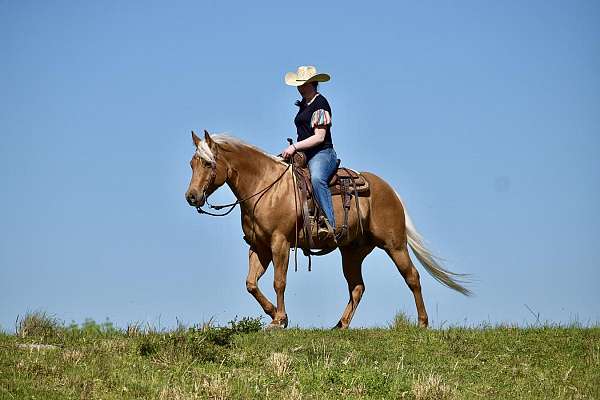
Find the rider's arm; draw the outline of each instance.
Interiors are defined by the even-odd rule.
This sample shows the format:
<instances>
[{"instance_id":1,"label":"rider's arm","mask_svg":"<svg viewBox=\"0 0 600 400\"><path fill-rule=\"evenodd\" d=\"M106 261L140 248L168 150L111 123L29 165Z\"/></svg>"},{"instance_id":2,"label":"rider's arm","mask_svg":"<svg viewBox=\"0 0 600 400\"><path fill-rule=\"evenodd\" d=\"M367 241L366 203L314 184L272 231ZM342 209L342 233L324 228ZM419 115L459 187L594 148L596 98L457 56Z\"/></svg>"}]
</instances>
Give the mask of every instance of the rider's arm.
<instances>
[{"instance_id":1,"label":"rider's arm","mask_svg":"<svg viewBox=\"0 0 600 400\"><path fill-rule=\"evenodd\" d=\"M325 140L326 130L324 127L315 127L314 132L316 134L296 143L295 142L295 146L296 150L305 150L311 148L320 144Z\"/></svg>"},{"instance_id":2,"label":"rider's arm","mask_svg":"<svg viewBox=\"0 0 600 400\"><path fill-rule=\"evenodd\" d=\"M314 130L314 134L311 136L303 140L289 146L282 152L282 156L286 158L290 157L296 151L306 150L319 145L325 140L327 130L327 126L331 124L331 117L329 112L323 109L319 109L312 114L311 121L311 126Z\"/></svg>"},{"instance_id":3,"label":"rider's arm","mask_svg":"<svg viewBox=\"0 0 600 400\"><path fill-rule=\"evenodd\" d=\"M322 127L315 127L314 131L315 134L303 140L289 146L282 152L282 156L285 160L290 157L297 151L305 150L315 146L323 142L325 138L326 128Z\"/></svg>"}]
</instances>

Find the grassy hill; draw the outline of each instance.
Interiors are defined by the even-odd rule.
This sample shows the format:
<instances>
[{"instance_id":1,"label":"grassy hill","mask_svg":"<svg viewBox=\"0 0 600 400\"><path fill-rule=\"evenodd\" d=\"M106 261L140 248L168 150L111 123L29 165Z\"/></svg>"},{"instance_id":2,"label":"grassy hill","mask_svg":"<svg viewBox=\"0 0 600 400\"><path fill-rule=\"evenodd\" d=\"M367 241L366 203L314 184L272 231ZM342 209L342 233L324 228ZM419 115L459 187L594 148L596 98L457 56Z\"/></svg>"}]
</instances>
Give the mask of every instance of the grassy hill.
<instances>
[{"instance_id":1,"label":"grassy hill","mask_svg":"<svg viewBox=\"0 0 600 400\"><path fill-rule=\"evenodd\" d=\"M600 399L600 328L543 326L530 328L500 327L421 329L400 317L390 329L354 329L343 331L292 329L284 331L262 331L260 321L248 318L230 322L226 328L206 325L159 332L134 325L120 331L107 324L99 325L93 322L66 327L46 315L37 313L29 315L19 322L16 334L0 334L0 399L261 399L327 399L331 398L420 399Z\"/></svg>"}]
</instances>

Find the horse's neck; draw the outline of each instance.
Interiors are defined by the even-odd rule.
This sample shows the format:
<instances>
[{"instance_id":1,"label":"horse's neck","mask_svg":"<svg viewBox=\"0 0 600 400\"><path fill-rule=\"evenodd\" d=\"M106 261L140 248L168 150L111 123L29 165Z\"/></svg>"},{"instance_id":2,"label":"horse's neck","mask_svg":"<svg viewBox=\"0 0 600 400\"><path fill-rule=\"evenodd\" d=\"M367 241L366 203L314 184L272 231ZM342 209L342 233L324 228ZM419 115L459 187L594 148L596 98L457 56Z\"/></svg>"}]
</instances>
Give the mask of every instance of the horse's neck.
<instances>
[{"instance_id":1,"label":"horse's neck","mask_svg":"<svg viewBox=\"0 0 600 400\"><path fill-rule=\"evenodd\" d=\"M229 151L227 155L227 163L232 173L226 182L238 200L243 200L265 188L275 181L285 171L285 166L264 153L250 147L242 147L233 151ZM257 197L249 200L247 205L253 204Z\"/></svg>"}]
</instances>

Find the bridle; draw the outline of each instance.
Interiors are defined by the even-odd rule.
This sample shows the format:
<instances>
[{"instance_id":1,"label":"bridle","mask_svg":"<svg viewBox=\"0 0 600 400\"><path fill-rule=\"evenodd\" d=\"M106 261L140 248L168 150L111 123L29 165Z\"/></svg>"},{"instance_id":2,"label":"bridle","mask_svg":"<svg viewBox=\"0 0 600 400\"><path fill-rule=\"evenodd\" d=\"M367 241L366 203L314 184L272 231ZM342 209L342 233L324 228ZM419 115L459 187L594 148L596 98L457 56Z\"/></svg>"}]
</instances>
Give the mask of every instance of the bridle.
<instances>
[{"instance_id":1,"label":"bridle","mask_svg":"<svg viewBox=\"0 0 600 400\"><path fill-rule=\"evenodd\" d=\"M216 160L210 163L211 170L208 181L203 187L201 193L202 197L201 197L210 208L221 209L214 207L208 203L208 197L207 192L209 187L213 185L216 178L217 171L216 164ZM228 214L231 210L224 214L220 215L215 214L202 210L201 206L196 206L196 209L199 214L206 214L214 216L223 216Z\"/></svg>"},{"instance_id":2,"label":"bridle","mask_svg":"<svg viewBox=\"0 0 600 400\"><path fill-rule=\"evenodd\" d=\"M196 209L199 214L205 214L211 216L217 216L215 217L225 216L232 212L236 205L241 204L250 199L258 195L263 195L279 181L291 167L290 163L278 178L264 188L245 198L236 200L235 202L221 205L213 205L209 203L208 198L207 191L214 183L217 173L217 161L215 155L215 160L210 163L211 171L207 182L202 189L202 197L210 209L219 210L229 207L229 208L226 212L219 214L210 212L202 209L201 206L196 206ZM258 202L258 200L253 208L252 216L254 220L254 211Z\"/></svg>"}]
</instances>

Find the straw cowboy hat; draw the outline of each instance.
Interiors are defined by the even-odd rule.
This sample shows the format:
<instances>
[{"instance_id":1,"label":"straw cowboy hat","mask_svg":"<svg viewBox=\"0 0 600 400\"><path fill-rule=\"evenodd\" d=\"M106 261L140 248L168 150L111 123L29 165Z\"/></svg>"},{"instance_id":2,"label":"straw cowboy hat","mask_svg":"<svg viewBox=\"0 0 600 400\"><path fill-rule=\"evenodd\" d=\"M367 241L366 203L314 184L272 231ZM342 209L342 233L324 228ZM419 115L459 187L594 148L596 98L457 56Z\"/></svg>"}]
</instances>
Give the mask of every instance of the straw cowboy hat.
<instances>
[{"instance_id":1,"label":"straw cowboy hat","mask_svg":"<svg viewBox=\"0 0 600 400\"><path fill-rule=\"evenodd\" d=\"M299 66L297 72L289 72L286 74L284 79L286 84L292 86L300 86L308 82L325 82L330 80L330 76L328 74L322 73L319 74L314 66Z\"/></svg>"}]
</instances>

